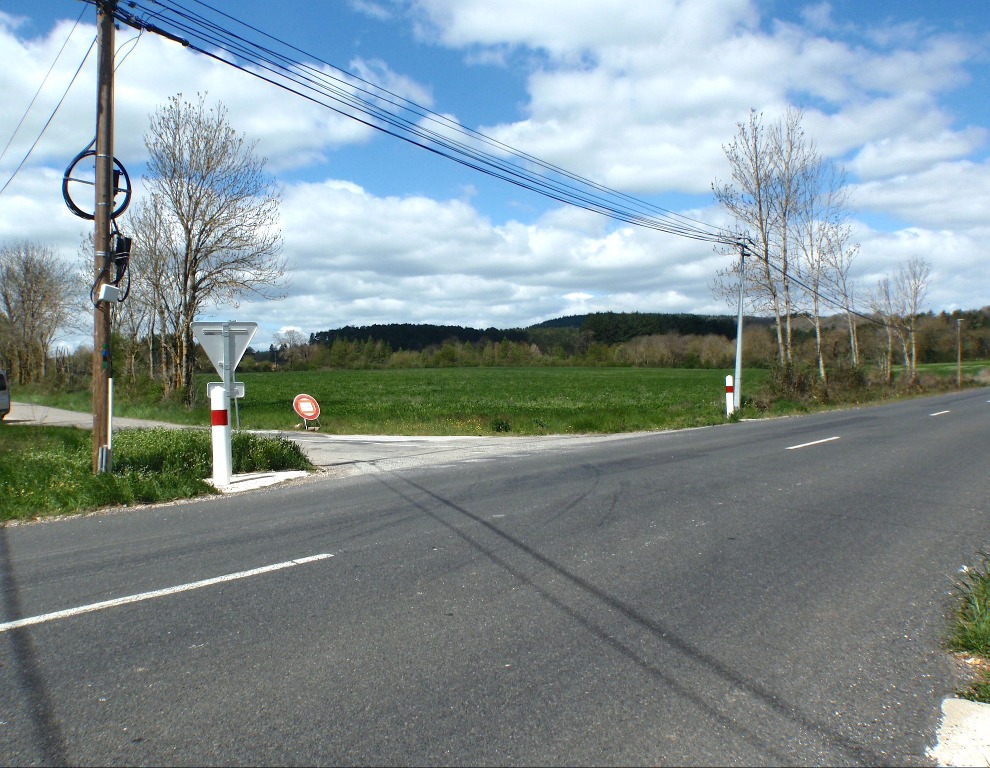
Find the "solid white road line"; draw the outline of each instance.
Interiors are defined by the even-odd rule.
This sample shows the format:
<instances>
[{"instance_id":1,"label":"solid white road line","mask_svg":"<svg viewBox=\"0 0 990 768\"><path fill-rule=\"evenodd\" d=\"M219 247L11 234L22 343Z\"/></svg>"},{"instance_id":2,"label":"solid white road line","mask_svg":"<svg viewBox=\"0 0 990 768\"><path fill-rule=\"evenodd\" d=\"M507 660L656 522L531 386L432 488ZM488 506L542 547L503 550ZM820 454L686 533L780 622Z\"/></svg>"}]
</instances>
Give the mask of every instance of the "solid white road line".
<instances>
[{"instance_id":1,"label":"solid white road line","mask_svg":"<svg viewBox=\"0 0 990 768\"><path fill-rule=\"evenodd\" d=\"M285 569L333 557L332 553L325 553L275 564L186 584L82 606L32 617L25 618L0 624L0 633L19 628L44 623L55 620L170 595Z\"/></svg>"},{"instance_id":2,"label":"solid white road line","mask_svg":"<svg viewBox=\"0 0 990 768\"><path fill-rule=\"evenodd\" d=\"M950 413L950 410L944 410L938 412L932 413L929 415L933 417L936 416L944 415Z\"/></svg>"},{"instance_id":3,"label":"solid white road line","mask_svg":"<svg viewBox=\"0 0 990 768\"><path fill-rule=\"evenodd\" d=\"M838 435L833 437L827 438L811 442L793 446L787 447L786 450L795 450L803 448L817 445L841 439Z\"/></svg>"}]
</instances>

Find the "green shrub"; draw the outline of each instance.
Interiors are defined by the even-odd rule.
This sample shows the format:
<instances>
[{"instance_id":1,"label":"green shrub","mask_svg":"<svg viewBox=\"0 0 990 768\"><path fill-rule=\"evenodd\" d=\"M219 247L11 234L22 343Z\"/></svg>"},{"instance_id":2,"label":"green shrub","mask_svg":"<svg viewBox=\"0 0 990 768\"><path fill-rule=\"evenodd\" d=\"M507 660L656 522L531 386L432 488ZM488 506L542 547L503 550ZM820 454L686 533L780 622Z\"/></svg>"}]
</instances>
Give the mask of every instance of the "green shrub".
<instances>
[{"instance_id":1,"label":"green shrub","mask_svg":"<svg viewBox=\"0 0 990 768\"><path fill-rule=\"evenodd\" d=\"M211 434L208 430L186 429L157 429L125 430L114 434L112 473L98 474L92 472L92 437L90 432L73 428L20 426L6 431L0 447L0 520L26 519L48 515L80 512L107 506L162 502L216 492L205 480L212 474ZM232 438L234 473L313 468L296 444L283 438L237 433Z\"/></svg>"},{"instance_id":2,"label":"green shrub","mask_svg":"<svg viewBox=\"0 0 990 768\"><path fill-rule=\"evenodd\" d=\"M192 474L202 477L210 476L212 469L211 433L207 430L154 428L121 431L114 436L113 466L114 472L121 473L131 470L146 472Z\"/></svg>"},{"instance_id":3,"label":"green shrub","mask_svg":"<svg viewBox=\"0 0 990 768\"><path fill-rule=\"evenodd\" d=\"M983 662L975 678L966 689L958 692L963 698L990 704L990 668L986 665L990 657L990 554L982 553L982 561L977 567L964 569L955 586L957 605L947 644L951 650L975 656Z\"/></svg>"},{"instance_id":4,"label":"green shrub","mask_svg":"<svg viewBox=\"0 0 990 768\"><path fill-rule=\"evenodd\" d=\"M821 384L817 368L809 363L775 363L771 368L770 375L765 386L775 399L795 400L804 400L815 395Z\"/></svg>"},{"instance_id":5,"label":"green shrub","mask_svg":"<svg viewBox=\"0 0 990 768\"><path fill-rule=\"evenodd\" d=\"M305 456L298 444L286 438L262 436L245 432L237 432L232 435L232 447L233 469L234 473L241 473L311 469L312 465Z\"/></svg>"},{"instance_id":6,"label":"green shrub","mask_svg":"<svg viewBox=\"0 0 990 768\"><path fill-rule=\"evenodd\" d=\"M866 389L869 384L867 372L863 366L855 366L844 362L833 365L828 371L829 388L846 392L855 392Z\"/></svg>"},{"instance_id":7,"label":"green shrub","mask_svg":"<svg viewBox=\"0 0 990 768\"><path fill-rule=\"evenodd\" d=\"M965 652L985 657L990 657L990 554L982 553L982 562L974 568L966 568L956 583L958 606L956 618L949 641L950 646L953 650Z\"/></svg>"}]
</instances>

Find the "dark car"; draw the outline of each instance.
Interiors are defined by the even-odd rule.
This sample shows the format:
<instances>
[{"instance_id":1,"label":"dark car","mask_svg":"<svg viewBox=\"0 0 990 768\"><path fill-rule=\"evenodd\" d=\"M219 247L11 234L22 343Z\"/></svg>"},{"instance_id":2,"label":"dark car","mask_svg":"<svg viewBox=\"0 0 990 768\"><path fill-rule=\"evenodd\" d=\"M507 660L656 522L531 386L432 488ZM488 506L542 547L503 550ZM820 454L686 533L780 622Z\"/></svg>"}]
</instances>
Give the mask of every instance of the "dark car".
<instances>
[{"instance_id":1,"label":"dark car","mask_svg":"<svg viewBox=\"0 0 990 768\"><path fill-rule=\"evenodd\" d=\"M0 420L2 420L9 414L11 405L10 400L10 395L7 378L5 372L0 369Z\"/></svg>"}]
</instances>

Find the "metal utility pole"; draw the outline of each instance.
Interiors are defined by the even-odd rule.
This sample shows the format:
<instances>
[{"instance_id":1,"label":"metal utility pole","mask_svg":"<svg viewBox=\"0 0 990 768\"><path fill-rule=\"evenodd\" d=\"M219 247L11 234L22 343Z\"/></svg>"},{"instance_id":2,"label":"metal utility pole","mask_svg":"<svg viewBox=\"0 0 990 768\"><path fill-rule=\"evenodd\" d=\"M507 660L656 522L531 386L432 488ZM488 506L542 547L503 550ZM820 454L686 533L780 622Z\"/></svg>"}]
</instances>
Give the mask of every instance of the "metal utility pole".
<instances>
[{"instance_id":1,"label":"metal utility pole","mask_svg":"<svg viewBox=\"0 0 990 768\"><path fill-rule=\"evenodd\" d=\"M738 411L741 406L741 390L743 339L744 280L745 274L745 257L748 251L744 245L740 245L739 278L739 291L735 369L733 400L734 409Z\"/></svg>"},{"instance_id":2,"label":"metal utility pole","mask_svg":"<svg viewBox=\"0 0 990 768\"><path fill-rule=\"evenodd\" d=\"M956 328L957 354L957 388L961 388L962 382L962 357L961 334L961 329L962 319L957 317Z\"/></svg>"},{"instance_id":3,"label":"metal utility pole","mask_svg":"<svg viewBox=\"0 0 990 768\"><path fill-rule=\"evenodd\" d=\"M108 265L110 258L110 228L115 191L113 168L114 57L115 41L114 14L118 0L97 0L97 21L98 63L95 159L94 267L95 271L94 297L99 295L101 285L109 282ZM110 437L109 389L112 376L111 341L111 301L97 301L94 311L93 393L93 472L109 472L111 460L109 443Z\"/></svg>"}]
</instances>

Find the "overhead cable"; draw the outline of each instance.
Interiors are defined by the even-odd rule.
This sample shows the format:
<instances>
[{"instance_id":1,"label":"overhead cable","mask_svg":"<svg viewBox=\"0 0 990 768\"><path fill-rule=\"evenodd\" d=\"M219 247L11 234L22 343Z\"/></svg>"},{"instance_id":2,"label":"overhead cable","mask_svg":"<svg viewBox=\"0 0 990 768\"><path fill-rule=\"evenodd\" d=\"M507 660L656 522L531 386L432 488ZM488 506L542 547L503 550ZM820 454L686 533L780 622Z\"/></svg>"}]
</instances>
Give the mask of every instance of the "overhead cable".
<instances>
[{"instance_id":1,"label":"overhead cable","mask_svg":"<svg viewBox=\"0 0 990 768\"><path fill-rule=\"evenodd\" d=\"M214 15L248 31L242 35L175 0L127 0L116 7L116 20L142 31L150 31L340 115L475 170L562 203L582 208L632 225L695 240L747 249L745 237L663 208L605 186L508 145L303 50L208 4L203 0L189 0ZM808 285L769 258L760 258L768 267L826 303L874 323L876 318L854 311L843 302ZM249 33L269 41L274 47L245 36ZM300 59L299 55L328 69L324 69Z\"/></svg>"},{"instance_id":2,"label":"overhead cable","mask_svg":"<svg viewBox=\"0 0 990 768\"><path fill-rule=\"evenodd\" d=\"M0 190L0 195L6 190L23 167L46 132L62 105L69 91L76 80L96 43L95 35L83 58L72 77L63 94L50 115L36 138L10 177Z\"/></svg>"},{"instance_id":3,"label":"overhead cable","mask_svg":"<svg viewBox=\"0 0 990 768\"><path fill-rule=\"evenodd\" d=\"M72 36L86 11L86 7L84 6L55 57L46 74L9 139L0 154L0 161L2 161L15 137L23 125L27 117L41 93Z\"/></svg>"},{"instance_id":4,"label":"overhead cable","mask_svg":"<svg viewBox=\"0 0 990 768\"><path fill-rule=\"evenodd\" d=\"M554 199L637 226L703 241L735 244L736 236L688 217L668 211L569 172L505 144L306 53L197 0L197 4L289 50L282 53L236 33L173 0L128 0L116 15L118 20L135 28L161 34L207 56L367 126L491 176ZM290 52L297 52L324 65L330 72L300 60Z\"/></svg>"}]
</instances>

